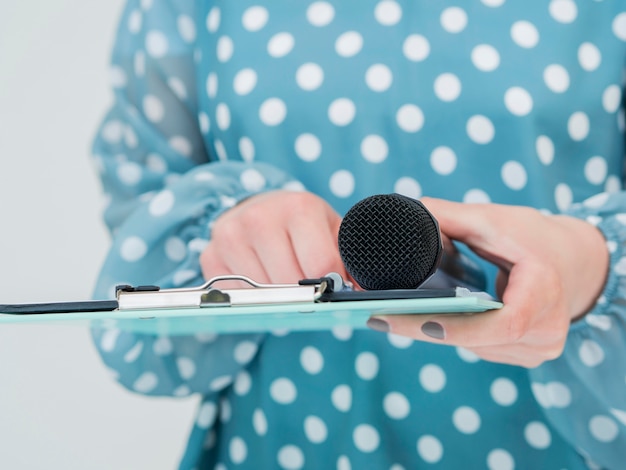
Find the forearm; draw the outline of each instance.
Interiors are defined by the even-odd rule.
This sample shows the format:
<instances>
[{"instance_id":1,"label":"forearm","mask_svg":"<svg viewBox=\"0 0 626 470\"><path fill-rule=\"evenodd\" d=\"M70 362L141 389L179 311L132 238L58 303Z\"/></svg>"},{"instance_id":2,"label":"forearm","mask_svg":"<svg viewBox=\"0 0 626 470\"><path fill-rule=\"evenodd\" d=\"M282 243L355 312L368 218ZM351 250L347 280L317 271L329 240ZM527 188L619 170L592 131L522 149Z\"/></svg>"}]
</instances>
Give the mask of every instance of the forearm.
<instances>
[{"instance_id":1,"label":"forearm","mask_svg":"<svg viewBox=\"0 0 626 470\"><path fill-rule=\"evenodd\" d=\"M626 200L624 192L611 195L600 195L572 209L569 214L596 226L606 239L610 252L610 266L602 276L602 289L593 306L571 326L562 356L530 371L535 396L551 421L572 444L586 452L592 460L604 468L618 468L623 464L626 445L626 395L623 391L626 372L626 270L623 265L626 258L626 229L621 212ZM588 273L581 271L576 273L582 279L588 278ZM599 282L590 278L588 282Z\"/></svg>"}]
</instances>

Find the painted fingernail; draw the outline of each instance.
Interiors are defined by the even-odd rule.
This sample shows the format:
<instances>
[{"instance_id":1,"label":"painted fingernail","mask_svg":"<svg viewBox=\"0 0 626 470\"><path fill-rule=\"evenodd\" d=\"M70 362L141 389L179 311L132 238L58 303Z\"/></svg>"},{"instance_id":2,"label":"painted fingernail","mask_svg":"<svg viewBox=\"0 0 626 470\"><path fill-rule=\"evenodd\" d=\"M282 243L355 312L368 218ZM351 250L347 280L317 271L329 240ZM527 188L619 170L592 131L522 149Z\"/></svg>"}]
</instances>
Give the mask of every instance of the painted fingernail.
<instances>
[{"instance_id":1,"label":"painted fingernail","mask_svg":"<svg viewBox=\"0 0 626 470\"><path fill-rule=\"evenodd\" d=\"M445 330L441 324L434 322L430 321L423 324L421 328L422 332L426 335L433 338L442 340L445 339Z\"/></svg>"},{"instance_id":2,"label":"painted fingernail","mask_svg":"<svg viewBox=\"0 0 626 470\"><path fill-rule=\"evenodd\" d=\"M390 331L390 329L389 324L385 321L379 318L378 318L370 317L367 322L367 326L372 329L377 331L386 333Z\"/></svg>"}]
</instances>

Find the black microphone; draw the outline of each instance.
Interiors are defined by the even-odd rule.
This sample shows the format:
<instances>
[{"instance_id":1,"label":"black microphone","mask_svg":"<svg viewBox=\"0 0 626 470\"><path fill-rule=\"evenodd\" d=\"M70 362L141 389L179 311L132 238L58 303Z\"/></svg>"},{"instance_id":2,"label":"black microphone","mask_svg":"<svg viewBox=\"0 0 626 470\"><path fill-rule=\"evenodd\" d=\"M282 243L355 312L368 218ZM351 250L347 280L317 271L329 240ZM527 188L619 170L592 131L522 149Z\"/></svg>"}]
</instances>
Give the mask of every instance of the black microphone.
<instances>
[{"instance_id":1,"label":"black microphone","mask_svg":"<svg viewBox=\"0 0 626 470\"><path fill-rule=\"evenodd\" d=\"M486 290L486 277L479 265L455 249L444 252L441 232L437 221L421 202L399 194L373 195L360 201L349 210L342 221L338 236L339 252L347 271L362 288L369 290L396 289L413 289L422 285L428 280L428 287L467 287L473 290Z\"/></svg>"}]
</instances>

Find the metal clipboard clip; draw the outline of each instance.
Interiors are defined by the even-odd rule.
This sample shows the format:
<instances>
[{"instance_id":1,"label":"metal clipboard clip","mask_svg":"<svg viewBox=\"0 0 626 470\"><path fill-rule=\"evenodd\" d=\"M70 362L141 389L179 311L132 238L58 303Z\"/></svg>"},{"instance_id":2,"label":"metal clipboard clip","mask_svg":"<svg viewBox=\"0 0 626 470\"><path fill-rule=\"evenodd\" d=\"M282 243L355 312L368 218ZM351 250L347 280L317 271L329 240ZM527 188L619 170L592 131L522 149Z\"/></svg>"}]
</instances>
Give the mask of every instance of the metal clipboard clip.
<instances>
[{"instance_id":1,"label":"metal clipboard clip","mask_svg":"<svg viewBox=\"0 0 626 470\"><path fill-rule=\"evenodd\" d=\"M350 302L428 299L439 299L447 297L476 297L482 295L461 287L451 288L430 288L365 291L353 289L352 283L345 281L338 273L330 273L321 278L300 280L297 284L261 284L243 275L226 275L213 278L199 286L184 288L162 288L152 285L137 286L123 285L116 286L116 300L77 301L27 304L0 304L0 319L9 315L52 314L122 311L127 312L142 310L168 310L228 307L260 307L283 306L291 304L332 304L338 302ZM251 287L232 289L220 289L214 285L222 281L242 281Z\"/></svg>"},{"instance_id":2,"label":"metal clipboard clip","mask_svg":"<svg viewBox=\"0 0 626 470\"><path fill-rule=\"evenodd\" d=\"M197 287L162 289L157 286L142 286L134 287L127 285L116 286L116 296L119 310L128 310L166 308L208 308L215 307L259 305L291 303L309 303L319 301L323 295L335 291L336 287L343 288L344 284L340 276L334 272L325 277L317 279L305 279L296 284L261 284L245 276L237 275L218 276L209 280L205 283ZM222 281L242 281L248 284L250 288L224 289L218 289L213 285Z\"/></svg>"}]
</instances>

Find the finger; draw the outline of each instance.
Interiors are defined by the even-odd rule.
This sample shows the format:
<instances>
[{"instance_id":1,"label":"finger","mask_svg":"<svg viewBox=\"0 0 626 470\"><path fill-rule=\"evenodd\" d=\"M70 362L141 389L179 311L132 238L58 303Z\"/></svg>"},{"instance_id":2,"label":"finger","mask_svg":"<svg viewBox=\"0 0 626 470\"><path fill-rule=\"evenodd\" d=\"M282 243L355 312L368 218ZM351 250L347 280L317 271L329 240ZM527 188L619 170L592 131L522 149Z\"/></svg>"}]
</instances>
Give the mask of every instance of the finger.
<instances>
[{"instance_id":1,"label":"finger","mask_svg":"<svg viewBox=\"0 0 626 470\"><path fill-rule=\"evenodd\" d=\"M465 241L484 237L484 225L487 213L484 209L484 205L476 204L460 203L437 198L423 197L420 200L432 214L438 222L442 231L449 237L456 240Z\"/></svg>"},{"instance_id":2,"label":"finger","mask_svg":"<svg viewBox=\"0 0 626 470\"><path fill-rule=\"evenodd\" d=\"M531 348L527 345L509 345L503 346L467 349L482 359L490 362L516 365L528 368L532 368L536 367L548 359L554 359L554 357L548 355L542 354L542 351L536 348Z\"/></svg>"},{"instance_id":3,"label":"finger","mask_svg":"<svg viewBox=\"0 0 626 470\"><path fill-rule=\"evenodd\" d=\"M346 279L347 275L343 263L339 254L337 237L340 220L337 215L334 220L321 213L319 217L303 217L294 219L290 226L290 234L297 259L305 277L312 278L320 277L332 272L336 272Z\"/></svg>"},{"instance_id":4,"label":"finger","mask_svg":"<svg viewBox=\"0 0 626 470\"><path fill-rule=\"evenodd\" d=\"M273 228L267 228L256 234L252 244L253 249L257 258L264 268L271 283L296 283L305 277L299 263L292 244L293 241L288 232L281 227Z\"/></svg>"},{"instance_id":5,"label":"finger","mask_svg":"<svg viewBox=\"0 0 626 470\"><path fill-rule=\"evenodd\" d=\"M406 336L420 341L458 346L470 349L477 347L492 347L500 344L500 338L489 334L490 328L486 333L485 325L489 326L493 321L491 317L496 313L491 311L478 314L462 313L452 313L429 315L383 315L371 317L368 326L397 335ZM474 335L468 330L479 330L481 335ZM373 323L381 320L385 325Z\"/></svg>"},{"instance_id":6,"label":"finger","mask_svg":"<svg viewBox=\"0 0 626 470\"><path fill-rule=\"evenodd\" d=\"M203 276L205 280L209 280L219 274L229 274L225 265L220 257L216 255L213 242L209 242L205 247L200 256L200 265Z\"/></svg>"},{"instance_id":7,"label":"finger","mask_svg":"<svg viewBox=\"0 0 626 470\"><path fill-rule=\"evenodd\" d=\"M212 240L208 245L203 256L205 263L208 263L210 258L220 269L225 269L226 272L217 274L230 274L247 276L259 283L269 283L270 279L255 251L251 246L249 239L245 236L243 231L234 224L220 227L219 231L214 231Z\"/></svg>"},{"instance_id":8,"label":"finger","mask_svg":"<svg viewBox=\"0 0 626 470\"><path fill-rule=\"evenodd\" d=\"M502 212L504 206L494 205L458 203L434 198L424 198L420 199L437 220L441 231L444 236L463 242L480 256L505 270L509 270L515 262L519 261L523 256L523 250L510 238L503 235L509 228L506 221L510 221L510 207L506 213Z\"/></svg>"},{"instance_id":9,"label":"finger","mask_svg":"<svg viewBox=\"0 0 626 470\"><path fill-rule=\"evenodd\" d=\"M216 254L220 251L213 249L216 248L209 243L201 255L200 260L201 267L204 279L207 281L220 277L227 276L235 274L232 270L225 265L221 257ZM231 289L249 287L249 285L242 281L220 281L216 282L215 287L223 289Z\"/></svg>"},{"instance_id":10,"label":"finger","mask_svg":"<svg viewBox=\"0 0 626 470\"><path fill-rule=\"evenodd\" d=\"M442 343L464 347L469 349L474 348L516 343L525 335L533 321L532 316L547 307L543 303L550 305L552 301L540 295L541 289L537 284L538 274L531 268L517 265L510 273L509 284L510 288L505 292L503 300L505 304L503 308L471 315L464 314L428 315L389 315L379 318L387 322L391 333L407 336L424 341Z\"/></svg>"},{"instance_id":11,"label":"finger","mask_svg":"<svg viewBox=\"0 0 626 470\"><path fill-rule=\"evenodd\" d=\"M246 276L259 283L271 283L271 278L265 269L263 264L257 255L256 251L249 246L241 246L237 248L238 252L238 256L232 256L228 255L225 259L225 264L229 272L233 274Z\"/></svg>"}]
</instances>

